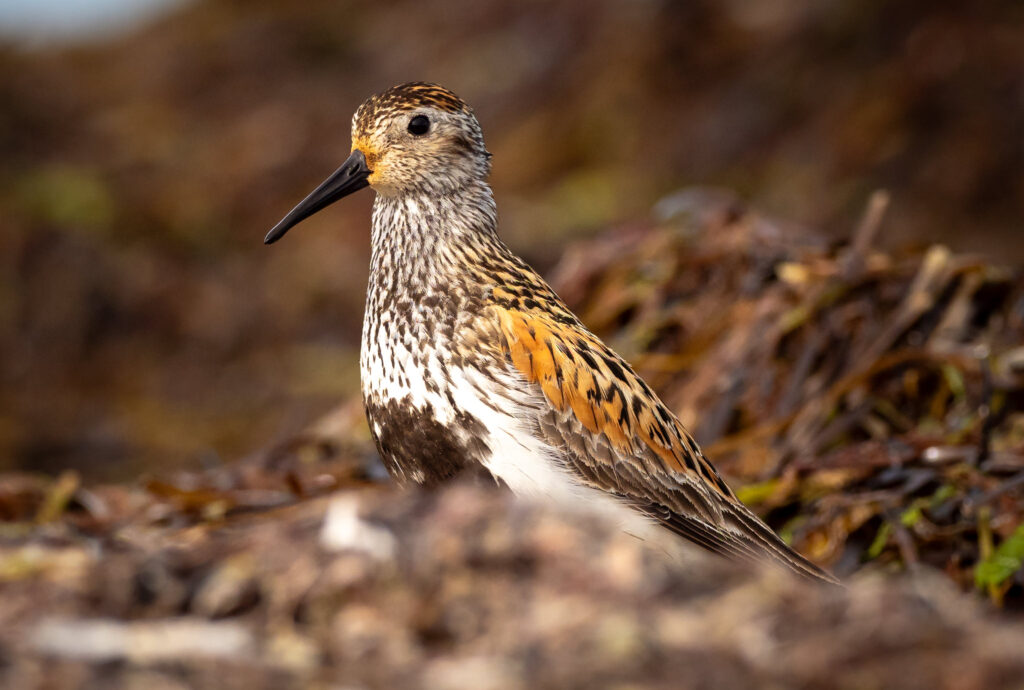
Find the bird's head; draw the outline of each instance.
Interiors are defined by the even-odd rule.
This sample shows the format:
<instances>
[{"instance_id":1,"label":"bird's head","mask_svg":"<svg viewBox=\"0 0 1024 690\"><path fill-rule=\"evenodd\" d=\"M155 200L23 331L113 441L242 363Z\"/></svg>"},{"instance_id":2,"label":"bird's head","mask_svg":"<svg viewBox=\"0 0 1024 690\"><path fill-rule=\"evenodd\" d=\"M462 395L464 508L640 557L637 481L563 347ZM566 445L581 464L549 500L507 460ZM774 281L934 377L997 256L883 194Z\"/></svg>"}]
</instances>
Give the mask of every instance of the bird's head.
<instances>
[{"instance_id":1,"label":"bird's head","mask_svg":"<svg viewBox=\"0 0 1024 690\"><path fill-rule=\"evenodd\" d=\"M451 194L470 184L484 180L490 171L490 155L485 148L481 129L471 109L455 94L439 85L413 82L393 87L366 100L356 111L352 125L352 152L343 165L299 204L268 233L264 243L273 243L299 222L336 201L368 185L382 196L400 196L416 194L439 195Z\"/></svg>"}]
</instances>

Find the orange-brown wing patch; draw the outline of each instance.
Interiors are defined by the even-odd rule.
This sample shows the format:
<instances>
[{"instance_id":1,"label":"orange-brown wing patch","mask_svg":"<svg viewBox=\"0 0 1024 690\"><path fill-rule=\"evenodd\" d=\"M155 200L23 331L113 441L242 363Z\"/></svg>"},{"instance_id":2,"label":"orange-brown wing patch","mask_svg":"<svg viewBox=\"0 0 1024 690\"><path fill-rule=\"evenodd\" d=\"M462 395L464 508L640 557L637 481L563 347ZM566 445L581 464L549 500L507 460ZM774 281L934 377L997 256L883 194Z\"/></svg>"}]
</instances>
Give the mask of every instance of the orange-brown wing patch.
<instances>
[{"instance_id":1,"label":"orange-brown wing patch","mask_svg":"<svg viewBox=\"0 0 1024 690\"><path fill-rule=\"evenodd\" d=\"M680 535L712 551L743 560L766 558L810 579L836 582L833 577L793 550L738 501L681 424L627 364L577 321L542 281L529 285L513 281L493 289L493 304L503 352L513 368L538 387L553 409L541 414L537 432L563 453L566 464L586 483L616 495Z\"/></svg>"},{"instance_id":2,"label":"orange-brown wing patch","mask_svg":"<svg viewBox=\"0 0 1024 690\"><path fill-rule=\"evenodd\" d=\"M661 462L661 467L648 470L674 472L689 476L706 485L728 500L735 502L735 496L706 460L689 434L624 361L592 334L576 323L559 320L543 310L513 309L497 306L496 310L507 353L514 367L530 381L539 385L548 401L561 412L570 409L577 420L591 433L604 435L612 447L625 459L638 459L642 444L650 448ZM494 296L501 300L503 291L498 287Z\"/></svg>"}]
</instances>

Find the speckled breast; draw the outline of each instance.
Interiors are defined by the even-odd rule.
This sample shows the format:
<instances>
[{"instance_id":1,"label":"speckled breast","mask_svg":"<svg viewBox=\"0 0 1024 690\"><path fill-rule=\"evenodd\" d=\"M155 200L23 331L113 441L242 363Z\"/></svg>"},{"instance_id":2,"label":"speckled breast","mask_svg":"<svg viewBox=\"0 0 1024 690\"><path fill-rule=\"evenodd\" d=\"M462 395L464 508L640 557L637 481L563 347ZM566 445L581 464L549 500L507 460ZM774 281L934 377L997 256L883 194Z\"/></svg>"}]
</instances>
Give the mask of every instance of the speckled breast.
<instances>
[{"instance_id":1,"label":"speckled breast","mask_svg":"<svg viewBox=\"0 0 1024 690\"><path fill-rule=\"evenodd\" d=\"M385 466L398 481L432 485L479 466L487 450L484 440L486 432L479 420L459 409L452 393L453 378L458 378L455 368L460 365L460 358L455 355L454 322L442 303L453 298L430 291L422 291L390 301L390 309L374 308L385 297L371 289L364 325L360 360L363 401L371 432Z\"/></svg>"}]
</instances>

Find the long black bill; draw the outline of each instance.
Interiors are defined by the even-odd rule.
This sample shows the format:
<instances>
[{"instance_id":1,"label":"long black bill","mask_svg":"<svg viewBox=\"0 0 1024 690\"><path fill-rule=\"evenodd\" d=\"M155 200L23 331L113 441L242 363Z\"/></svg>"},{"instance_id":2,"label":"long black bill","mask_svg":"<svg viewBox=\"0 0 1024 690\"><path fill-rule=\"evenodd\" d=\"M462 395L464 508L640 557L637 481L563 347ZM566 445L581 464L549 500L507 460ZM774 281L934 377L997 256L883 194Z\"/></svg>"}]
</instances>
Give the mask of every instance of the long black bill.
<instances>
[{"instance_id":1,"label":"long black bill","mask_svg":"<svg viewBox=\"0 0 1024 690\"><path fill-rule=\"evenodd\" d=\"M270 244L280 239L290 229L303 220L342 198L369 185L367 177L371 174L363 153L358 149L353 151L340 168L336 171L295 207L265 236L264 243Z\"/></svg>"}]
</instances>

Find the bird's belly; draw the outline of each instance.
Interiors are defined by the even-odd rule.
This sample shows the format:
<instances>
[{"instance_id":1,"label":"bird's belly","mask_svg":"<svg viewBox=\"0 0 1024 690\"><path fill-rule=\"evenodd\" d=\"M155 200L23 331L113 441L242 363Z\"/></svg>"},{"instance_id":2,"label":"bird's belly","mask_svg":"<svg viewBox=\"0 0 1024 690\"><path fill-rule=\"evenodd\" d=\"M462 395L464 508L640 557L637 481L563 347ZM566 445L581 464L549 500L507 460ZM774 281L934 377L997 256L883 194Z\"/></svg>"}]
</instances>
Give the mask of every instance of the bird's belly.
<instances>
[{"instance_id":1,"label":"bird's belly","mask_svg":"<svg viewBox=\"0 0 1024 690\"><path fill-rule=\"evenodd\" d=\"M418 349L402 340L364 340L361 353L361 385L368 424L383 462L393 477L401 483L412 482L427 485L433 485L478 466L486 449L482 442L485 431L478 421L455 407L446 393L449 365L435 350Z\"/></svg>"},{"instance_id":2,"label":"bird's belly","mask_svg":"<svg viewBox=\"0 0 1024 690\"><path fill-rule=\"evenodd\" d=\"M558 452L536 433L532 421L547 402L530 390L531 385L511 369L486 372L454 366L429 350L416 352L399 341L382 346L364 341L361 357L361 382L368 423L385 466L399 482L435 485L463 472L484 470L518 496L553 505L557 510L595 515L650 543L679 542L660 526L610 494L582 483L558 458Z\"/></svg>"},{"instance_id":3,"label":"bird's belly","mask_svg":"<svg viewBox=\"0 0 1024 690\"><path fill-rule=\"evenodd\" d=\"M451 477L476 462L516 493L524 496L572 498L576 485L554 461L553 451L528 429L529 411L521 398L527 382L509 379L509 373L483 372L456 366L435 351L416 351L401 340L364 342L361 357L361 383L368 422L385 465L398 480L429 484Z\"/></svg>"},{"instance_id":4,"label":"bird's belly","mask_svg":"<svg viewBox=\"0 0 1024 690\"><path fill-rule=\"evenodd\" d=\"M538 393L528 393L533 387L517 372L504 368L486 373L473 369L454 369L449 372L451 385L447 390L458 413L476 421L479 442L475 459L494 477L519 497L551 504L561 511L594 515L607 520L631 534L646 541L677 541L651 519L628 506L618 498L604 491L585 485L559 458L559 452L538 434L532 420L548 405Z\"/></svg>"}]
</instances>

